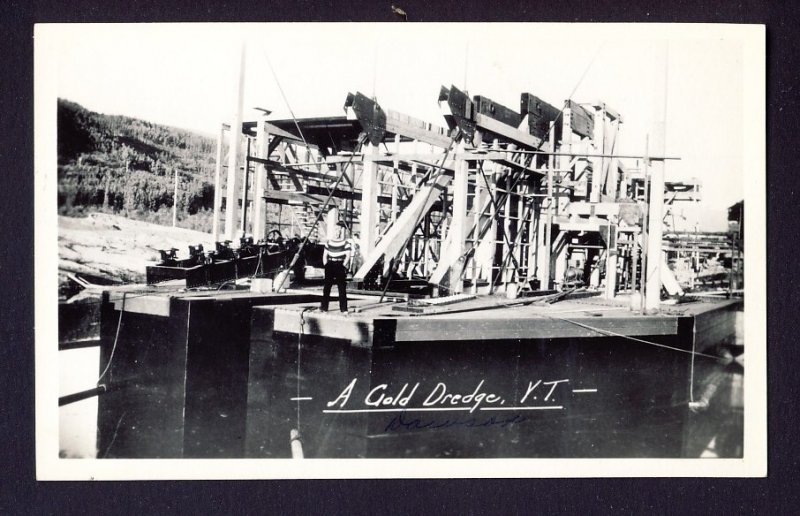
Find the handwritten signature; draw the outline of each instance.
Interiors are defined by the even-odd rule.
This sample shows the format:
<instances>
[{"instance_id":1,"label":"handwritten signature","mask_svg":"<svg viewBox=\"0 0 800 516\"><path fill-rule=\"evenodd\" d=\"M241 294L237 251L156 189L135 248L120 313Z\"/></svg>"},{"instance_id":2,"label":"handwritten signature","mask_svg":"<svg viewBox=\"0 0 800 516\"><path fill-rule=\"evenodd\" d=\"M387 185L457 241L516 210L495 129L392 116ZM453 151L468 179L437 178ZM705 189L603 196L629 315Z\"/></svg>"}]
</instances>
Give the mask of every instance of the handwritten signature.
<instances>
[{"instance_id":1,"label":"handwritten signature","mask_svg":"<svg viewBox=\"0 0 800 516\"><path fill-rule=\"evenodd\" d=\"M521 423L527 420L524 416L516 415L504 418L499 418L491 416L482 420L478 418L472 417L464 419L457 418L453 419L435 420L423 420L419 418L409 417L407 414L401 413L392 418L384 429L384 432L400 431L431 430L456 427L471 428L477 428L496 427L505 428L512 425Z\"/></svg>"}]
</instances>

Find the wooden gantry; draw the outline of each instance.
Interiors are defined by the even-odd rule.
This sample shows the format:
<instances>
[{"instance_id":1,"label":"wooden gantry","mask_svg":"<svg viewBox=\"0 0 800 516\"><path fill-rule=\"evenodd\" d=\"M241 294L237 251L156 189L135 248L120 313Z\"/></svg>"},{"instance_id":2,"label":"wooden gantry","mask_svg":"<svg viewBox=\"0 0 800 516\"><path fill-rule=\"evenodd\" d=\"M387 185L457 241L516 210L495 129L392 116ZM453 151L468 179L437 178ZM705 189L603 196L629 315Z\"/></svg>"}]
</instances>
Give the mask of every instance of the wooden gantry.
<instances>
[{"instance_id":1,"label":"wooden gantry","mask_svg":"<svg viewBox=\"0 0 800 516\"><path fill-rule=\"evenodd\" d=\"M283 235L324 239L329 225L344 220L359 253L351 272L360 289L384 285L388 276L428 282L433 296L473 293L514 292L521 286L541 290L555 289L581 274L585 283L612 299L621 291L640 291L644 282L641 266L647 263L647 214L656 196L662 204L699 198L699 182L665 183L662 194L649 195L650 168L671 158L663 156L622 156L618 151L623 117L604 102L577 103L568 99L560 109L527 92L521 95L519 112L483 96L468 94L453 86L440 89L439 102L446 124L445 128L381 107L376 100L359 93L347 95L341 116L240 122L241 131L230 131L228 164L227 201L222 209L222 126L215 187L215 236L224 214L226 239L236 241L243 232L261 240L277 228ZM659 268L664 285L671 285L669 268ZM328 219L308 236L316 218Z\"/></svg>"}]
</instances>

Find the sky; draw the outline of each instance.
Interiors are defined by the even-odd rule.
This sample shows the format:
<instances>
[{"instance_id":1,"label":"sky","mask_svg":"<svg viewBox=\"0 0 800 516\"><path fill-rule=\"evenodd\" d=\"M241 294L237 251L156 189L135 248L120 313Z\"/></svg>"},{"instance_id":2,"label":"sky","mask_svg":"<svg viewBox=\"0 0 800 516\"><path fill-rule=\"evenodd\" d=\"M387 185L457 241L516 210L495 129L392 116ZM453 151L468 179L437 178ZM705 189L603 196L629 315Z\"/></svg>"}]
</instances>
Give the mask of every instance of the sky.
<instances>
[{"instance_id":1,"label":"sky","mask_svg":"<svg viewBox=\"0 0 800 516\"><path fill-rule=\"evenodd\" d=\"M529 92L560 108L567 97L579 102L601 100L622 114L623 122L618 141L620 153L642 155L659 100L666 92L666 155L682 158L666 163L666 180L701 179L704 197L699 211L679 207L692 225L699 219L701 229L725 229L726 208L744 197L743 146L748 145L743 127L743 85L748 78L743 61L743 36L735 27L698 25L546 24L195 24L71 25L53 27L54 48L58 96L77 102L92 111L130 116L215 136L220 123L230 121L235 109L241 47L245 46L245 119L256 119L255 106L271 109L273 119L296 117L341 115L346 93L358 91L377 98L382 107L445 126L437 101L439 87L453 85L518 110L520 93ZM663 47L667 46L667 88L656 81L657 72L664 69Z\"/></svg>"}]
</instances>

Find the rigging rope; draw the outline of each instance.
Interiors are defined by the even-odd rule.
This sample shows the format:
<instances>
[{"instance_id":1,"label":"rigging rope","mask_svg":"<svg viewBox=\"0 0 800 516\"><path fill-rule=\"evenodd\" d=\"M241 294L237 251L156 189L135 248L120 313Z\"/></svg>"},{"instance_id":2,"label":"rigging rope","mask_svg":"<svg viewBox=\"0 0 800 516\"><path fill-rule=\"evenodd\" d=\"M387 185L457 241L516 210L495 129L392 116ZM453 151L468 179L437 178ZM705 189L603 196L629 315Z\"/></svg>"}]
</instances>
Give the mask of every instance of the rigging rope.
<instances>
[{"instance_id":1,"label":"rigging rope","mask_svg":"<svg viewBox=\"0 0 800 516\"><path fill-rule=\"evenodd\" d=\"M123 294L118 323L112 348L107 364L96 383L99 387L101 381L109 370L113 360L119 337L122 319L122 316L124 312L126 297L126 291ZM102 385L105 387L105 384Z\"/></svg>"},{"instance_id":2,"label":"rigging rope","mask_svg":"<svg viewBox=\"0 0 800 516\"><path fill-rule=\"evenodd\" d=\"M693 350L687 350L638 338L608 330L597 328L587 324L563 317L559 317L551 314L542 314L547 317L568 322L603 335L618 337L654 346L692 355L692 357L699 356L719 361L719 357L712 355L695 351L695 340L693 337Z\"/></svg>"}]
</instances>

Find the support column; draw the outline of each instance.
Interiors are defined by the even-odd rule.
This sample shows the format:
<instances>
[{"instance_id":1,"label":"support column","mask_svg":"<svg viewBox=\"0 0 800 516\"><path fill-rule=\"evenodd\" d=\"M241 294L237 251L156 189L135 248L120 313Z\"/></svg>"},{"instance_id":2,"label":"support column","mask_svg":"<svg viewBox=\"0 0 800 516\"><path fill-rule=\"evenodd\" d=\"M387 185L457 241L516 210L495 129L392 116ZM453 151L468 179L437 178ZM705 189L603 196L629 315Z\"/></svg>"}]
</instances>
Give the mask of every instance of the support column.
<instances>
[{"instance_id":1,"label":"support column","mask_svg":"<svg viewBox=\"0 0 800 516\"><path fill-rule=\"evenodd\" d=\"M537 213L536 203L538 202L539 197L531 197L526 202L534 203L530 208L528 220L523 222L527 225L528 235L528 246L527 250L528 256L528 265L526 278L527 282L539 276L539 248L538 219L541 215ZM536 195L536 191L530 192ZM539 210L542 209L540 204Z\"/></svg>"},{"instance_id":2,"label":"support column","mask_svg":"<svg viewBox=\"0 0 800 516\"><path fill-rule=\"evenodd\" d=\"M220 224L222 197L221 174L222 169L223 151L224 131L230 127L226 124L221 124L218 134L217 145L214 190L214 201L212 229L212 235L214 242L219 241L220 231Z\"/></svg>"},{"instance_id":3,"label":"support column","mask_svg":"<svg viewBox=\"0 0 800 516\"><path fill-rule=\"evenodd\" d=\"M619 194L619 176L618 172L619 166L619 158L610 158L608 167L608 172L605 189L606 193L614 198L614 200L624 196ZM619 147L619 134L620 126L619 119L615 119L611 124L611 131L613 135L613 145L609 152L615 152Z\"/></svg>"},{"instance_id":4,"label":"support column","mask_svg":"<svg viewBox=\"0 0 800 516\"><path fill-rule=\"evenodd\" d=\"M567 153L572 152L572 143L573 135L571 125L571 108L565 107L563 111L561 147L562 152ZM568 155L560 156L558 168L563 175L570 167L573 157ZM556 201L556 214L559 214L565 210L566 206L569 202L568 198L564 196L559 196ZM569 173L566 179L569 181L575 179L574 173Z\"/></svg>"},{"instance_id":5,"label":"support column","mask_svg":"<svg viewBox=\"0 0 800 516\"><path fill-rule=\"evenodd\" d=\"M539 205L538 222L536 240L531 242L537 246L536 255L536 276L539 281L540 289L546 290L550 288L551 278L552 230L553 211L555 206L554 188L556 157L551 153L548 158L546 182L547 192ZM556 152L555 145L555 138L554 123L550 122L549 141L551 152ZM558 160L559 168L564 169L569 162L569 156L559 156ZM565 119L565 123L570 122Z\"/></svg>"},{"instance_id":6,"label":"support column","mask_svg":"<svg viewBox=\"0 0 800 516\"><path fill-rule=\"evenodd\" d=\"M331 239L335 237L337 233L337 225L339 221L339 208L333 205L325 215L325 219L326 233L327 239Z\"/></svg>"},{"instance_id":7,"label":"support column","mask_svg":"<svg viewBox=\"0 0 800 516\"><path fill-rule=\"evenodd\" d=\"M253 198L252 221L252 231L253 237L256 242L266 237L266 205L264 198L266 182L267 166L263 163L256 163L254 186L252 193ZM263 119L258 122L256 145L256 156L263 159L268 159L267 150L268 152L269 134L266 129L265 121Z\"/></svg>"},{"instance_id":8,"label":"support column","mask_svg":"<svg viewBox=\"0 0 800 516\"><path fill-rule=\"evenodd\" d=\"M398 201L400 184L399 179L400 170L399 167L399 161L397 157L400 153L400 135L396 133L395 138L395 150L394 148L395 158L393 161L393 169L391 179L392 186L391 193L391 221L394 222L399 214L399 208Z\"/></svg>"},{"instance_id":9,"label":"support column","mask_svg":"<svg viewBox=\"0 0 800 516\"><path fill-rule=\"evenodd\" d=\"M369 159L378 154L378 147L367 142L364 147L364 155L362 175L362 188L360 222L360 248L363 255L367 256L373 251L377 237L377 225L379 221L379 211L378 197L380 190L380 186L378 182L377 163Z\"/></svg>"},{"instance_id":10,"label":"support column","mask_svg":"<svg viewBox=\"0 0 800 516\"><path fill-rule=\"evenodd\" d=\"M558 233L551 251L550 268L554 271L555 277L560 281L563 279L567 270L569 243L570 238L568 233L562 231ZM588 281L589 277L584 279Z\"/></svg>"},{"instance_id":11,"label":"support column","mask_svg":"<svg viewBox=\"0 0 800 516\"><path fill-rule=\"evenodd\" d=\"M590 160L592 164L592 178L590 188L589 198L590 202L599 202L603 184L605 158L601 157L595 157ZM606 139L605 122L605 106L603 105L595 111L593 142L594 148L597 153L604 154L606 150L605 139Z\"/></svg>"},{"instance_id":12,"label":"support column","mask_svg":"<svg viewBox=\"0 0 800 516\"><path fill-rule=\"evenodd\" d=\"M252 138L246 137L246 151L243 169L242 192L241 197L242 203L240 233L243 237L247 232L248 214L249 210L248 203L249 190L251 187L250 173L251 139Z\"/></svg>"},{"instance_id":13,"label":"support column","mask_svg":"<svg viewBox=\"0 0 800 516\"><path fill-rule=\"evenodd\" d=\"M616 223L608 226L608 234L606 260L605 299L613 299L616 293L617 275L617 238L618 236Z\"/></svg>"},{"instance_id":14,"label":"support column","mask_svg":"<svg viewBox=\"0 0 800 516\"><path fill-rule=\"evenodd\" d=\"M245 51L244 45L242 45L240 59L240 71L238 81L238 92L234 117L230 132L230 137L227 188L226 186L227 201L225 223L225 236L227 240L235 241L237 234L239 185L238 168L238 157L242 127L242 116L244 85Z\"/></svg>"},{"instance_id":15,"label":"support column","mask_svg":"<svg viewBox=\"0 0 800 516\"><path fill-rule=\"evenodd\" d=\"M449 231L451 236L449 251L451 255L459 256L463 256L465 249L465 239L467 212L468 177L469 173L467 161L459 158L454 161L453 199L452 210L452 218ZM452 278L450 289L453 294L459 293L463 291L463 282L457 278ZM463 155L465 146L463 141L459 143L455 152L456 155Z\"/></svg>"},{"instance_id":16,"label":"support column","mask_svg":"<svg viewBox=\"0 0 800 516\"><path fill-rule=\"evenodd\" d=\"M503 208L503 231L504 237L502 241L502 249L503 247L502 257L510 253L514 252L509 244L511 223L510 215L511 211L511 185L509 181L509 174L506 174L505 183L506 196ZM509 259L504 269L500 271L501 275L501 280L504 284L503 289L505 292L506 284L516 282L514 278L516 275L514 261ZM501 262L499 265L503 265Z\"/></svg>"},{"instance_id":17,"label":"support column","mask_svg":"<svg viewBox=\"0 0 800 516\"><path fill-rule=\"evenodd\" d=\"M658 310L660 304L662 251L665 164L665 160L653 160L651 170L647 248L645 310L652 311ZM652 154L658 156L665 156L665 131L667 72L668 60L667 42L662 42L660 51L662 66L656 66L655 75L655 86L659 93L654 100L654 125Z\"/></svg>"}]
</instances>

